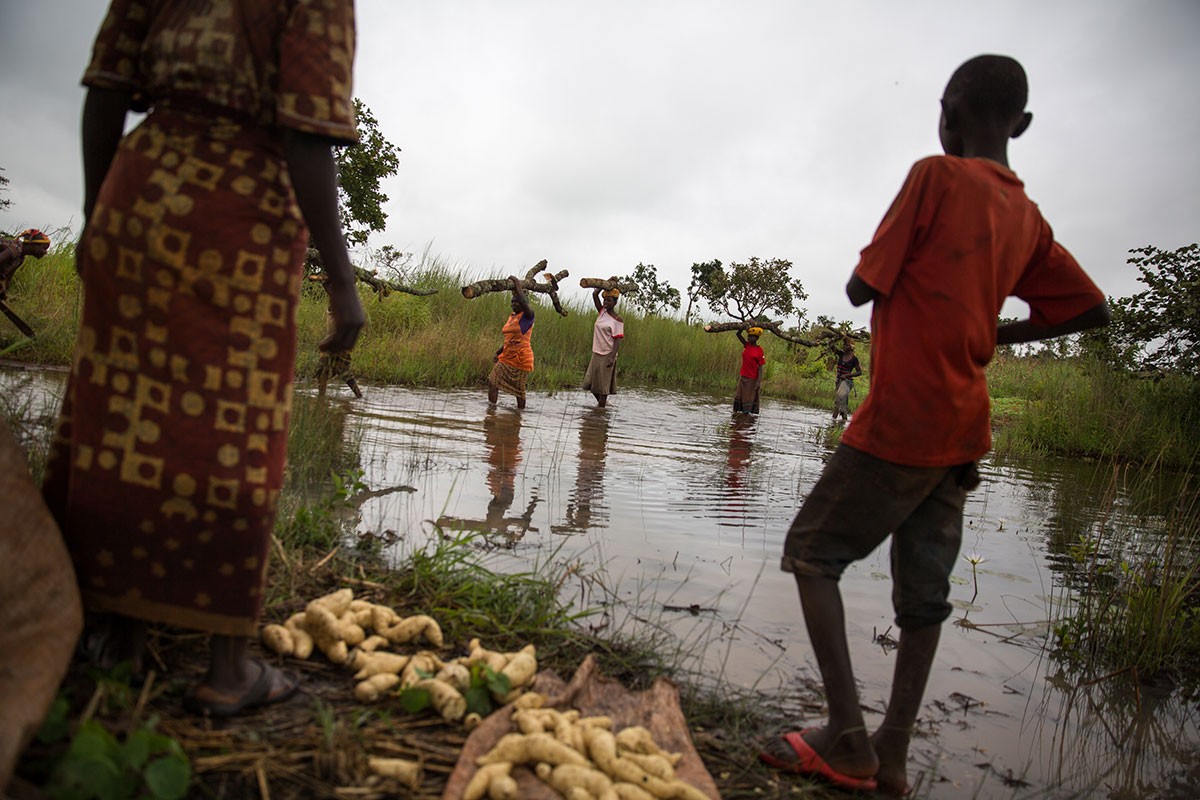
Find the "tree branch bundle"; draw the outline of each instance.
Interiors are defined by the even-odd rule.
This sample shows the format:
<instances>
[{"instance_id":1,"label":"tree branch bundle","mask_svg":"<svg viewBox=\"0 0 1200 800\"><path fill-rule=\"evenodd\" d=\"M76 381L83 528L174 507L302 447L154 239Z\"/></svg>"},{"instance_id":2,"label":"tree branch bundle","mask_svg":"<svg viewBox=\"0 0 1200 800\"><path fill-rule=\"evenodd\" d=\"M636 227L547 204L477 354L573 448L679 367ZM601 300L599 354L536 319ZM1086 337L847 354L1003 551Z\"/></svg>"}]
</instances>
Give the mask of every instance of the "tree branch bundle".
<instances>
[{"instance_id":1,"label":"tree branch bundle","mask_svg":"<svg viewBox=\"0 0 1200 800\"><path fill-rule=\"evenodd\" d=\"M562 306L558 296L559 282L570 274L567 270L562 270L557 273L544 272L542 283L536 280L537 272L547 269L547 261L543 259L529 269L520 285L525 291L549 295L557 313L564 317L569 314ZM512 281L508 278L502 279L485 279L463 286L461 290L464 298L472 299L487 293L513 291Z\"/></svg>"},{"instance_id":2,"label":"tree branch bundle","mask_svg":"<svg viewBox=\"0 0 1200 800\"><path fill-rule=\"evenodd\" d=\"M369 286L381 297L393 292L419 296L429 296L437 293L438 289L419 289L411 287L380 277L377 273L365 269L356 265L352 265L357 280ZM315 248L309 248L306 259L306 266L310 271L307 277L309 281L323 282L327 279L319 253Z\"/></svg>"},{"instance_id":3,"label":"tree branch bundle","mask_svg":"<svg viewBox=\"0 0 1200 800\"><path fill-rule=\"evenodd\" d=\"M760 327L787 341L807 347L826 347L848 339L859 341L869 341L869 334L864 330L845 332L826 327L810 330L808 339L796 333L783 330L780 322L765 320L749 320L707 324L704 327L705 332L715 333L739 330L746 330L751 327Z\"/></svg>"},{"instance_id":4,"label":"tree branch bundle","mask_svg":"<svg viewBox=\"0 0 1200 800\"><path fill-rule=\"evenodd\" d=\"M582 278L579 285L583 288L610 290L615 288L623 294L637 293L638 289L638 285L631 282L621 282L610 279L586 278Z\"/></svg>"}]
</instances>

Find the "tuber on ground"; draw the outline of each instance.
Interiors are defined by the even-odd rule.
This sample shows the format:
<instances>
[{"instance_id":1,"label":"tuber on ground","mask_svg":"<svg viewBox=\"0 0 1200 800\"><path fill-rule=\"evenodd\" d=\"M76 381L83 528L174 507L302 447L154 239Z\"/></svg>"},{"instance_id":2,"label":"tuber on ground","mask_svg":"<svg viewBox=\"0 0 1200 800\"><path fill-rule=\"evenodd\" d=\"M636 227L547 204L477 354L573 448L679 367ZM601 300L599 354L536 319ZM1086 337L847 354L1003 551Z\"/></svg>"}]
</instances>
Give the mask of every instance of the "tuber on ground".
<instances>
[{"instance_id":1,"label":"tuber on ground","mask_svg":"<svg viewBox=\"0 0 1200 800\"><path fill-rule=\"evenodd\" d=\"M412 790L420 786L423 775L423 770L420 762L396 758L383 758L369 757L368 762L368 768L373 772L383 777L397 780Z\"/></svg>"}]
</instances>

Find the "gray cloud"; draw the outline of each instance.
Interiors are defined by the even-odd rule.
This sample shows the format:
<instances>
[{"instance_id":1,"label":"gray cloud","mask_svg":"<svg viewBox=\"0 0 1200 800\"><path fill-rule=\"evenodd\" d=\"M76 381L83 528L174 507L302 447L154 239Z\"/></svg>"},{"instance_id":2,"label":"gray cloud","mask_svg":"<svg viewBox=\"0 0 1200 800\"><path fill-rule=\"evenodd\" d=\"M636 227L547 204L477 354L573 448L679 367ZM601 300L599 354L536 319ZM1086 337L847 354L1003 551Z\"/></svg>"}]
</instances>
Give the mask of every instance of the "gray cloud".
<instances>
[{"instance_id":1,"label":"gray cloud","mask_svg":"<svg viewBox=\"0 0 1200 800\"><path fill-rule=\"evenodd\" d=\"M868 311L851 309L842 292L846 278L913 161L937 151L936 126L940 93L953 67L979 52L1004 52L1021 59L1030 75L1033 128L1010 146L1010 160L1066 245L1110 295L1136 292L1135 272L1124 264L1128 248L1150 243L1172 248L1197 240L1200 109L1191 84L1200 67L1194 36L1200 28L1200 6L1187 0L1140 5L1111 0L1049 4L1035 1L805 4L790 2L483 2L403 3L363 0L357 4L359 42L355 92L374 110L385 135L403 149L400 172L387 183L389 228L371 242L434 252L475 273L508 273L544 258L577 276L625 273L639 262L654 263L663 277L682 290L693 262L719 258L727 263L752 257L789 259L810 293L809 310L865 323ZM0 130L0 156L15 207L0 217L0 227L77 223L80 192L77 129L82 93L77 84L105 5L97 0L40 0L6 9L0 31L0 99L19 121Z\"/></svg>"}]
</instances>

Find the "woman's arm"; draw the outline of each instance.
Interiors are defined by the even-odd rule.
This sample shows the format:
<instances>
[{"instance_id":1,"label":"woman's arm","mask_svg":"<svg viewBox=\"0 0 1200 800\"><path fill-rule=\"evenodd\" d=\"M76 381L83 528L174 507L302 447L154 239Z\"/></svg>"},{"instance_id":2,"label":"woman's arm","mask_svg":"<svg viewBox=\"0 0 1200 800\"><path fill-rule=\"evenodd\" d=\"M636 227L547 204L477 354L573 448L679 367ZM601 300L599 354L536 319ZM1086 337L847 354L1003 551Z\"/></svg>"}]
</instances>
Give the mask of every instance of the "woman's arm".
<instances>
[{"instance_id":1,"label":"woman's arm","mask_svg":"<svg viewBox=\"0 0 1200 800\"><path fill-rule=\"evenodd\" d=\"M132 93L117 90L89 88L86 95L82 114L81 131L84 184L84 198L83 207L85 232L95 206L101 187L115 157L116 152L124 132L124 125ZM77 272L80 268L81 260L77 254L75 261ZM80 242L85 239L81 232Z\"/></svg>"},{"instance_id":2,"label":"woman's arm","mask_svg":"<svg viewBox=\"0 0 1200 800\"><path fill-rule=\"evenodd\" d=\"M535 315L519 279L515 276L510 276L513 286L513 296L517 301L521 308L523 315L530 319L534 319Z\"/></svg>"},{"instance_id":3,"label":"woman's arm","mask_svg":"<svg viewBox=\"0 0 1200 800\"><path fill-rule=\"evenodd\" d=\"M598 313L600 311L604 308L600 299L600 293L601 291L598 287L593 290L592 301Z\"/></svg>"},{"instance_id":4,"label":"woman's arm","mask_svg":"<svg viewBox=\"0 0 1200 800\"><path fill-rule=\"evenodd\" d=\"M289 172L299 206L321 259L326 275L325 287L329 296L329 308L333 321L333 331L319 344L319 349L328 352L342 352L352 349L365 322L365 316L357 293L355 272L351 263L337 210L337 169L329 141L318 136L287 129L284 138L284 148Z\"/></svg>"}]
</instances>

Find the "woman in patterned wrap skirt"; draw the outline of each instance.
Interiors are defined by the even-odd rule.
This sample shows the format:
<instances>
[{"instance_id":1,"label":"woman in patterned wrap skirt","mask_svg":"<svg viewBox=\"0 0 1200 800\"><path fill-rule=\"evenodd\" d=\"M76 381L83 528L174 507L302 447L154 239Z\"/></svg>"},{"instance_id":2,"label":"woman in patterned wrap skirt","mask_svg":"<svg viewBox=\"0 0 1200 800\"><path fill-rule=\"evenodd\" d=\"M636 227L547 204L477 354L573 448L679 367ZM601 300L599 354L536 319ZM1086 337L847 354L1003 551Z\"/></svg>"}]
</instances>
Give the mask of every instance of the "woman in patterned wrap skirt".
<instances>
[{"instance_id":1,"label":"woman in patterned wrap skirt","mask_svg":"<svg viewBox=\"0 0 1200 800\"><path fill-rule=\"evenodd\" d=\"M336 167L330 146L357 140L351 93L354 28L353 0L112 0L83 80L88 89L83 114L86 225L77 252L85 299L73 365L43 492L67 540L87 608L109 622L92 654L102 665L128 659L140 669L147 621L212 632L210 670L184 701L193 712L224 715L285 698L297 687L294 678L246 655L261 612L269 546L283 474L294 372L296 310L309 231L327 269L333 330L320 348L334 353L352 348L364 319L337 213ZM153 109L136 129L122 137L126 113L133 106Z\"/></svg>"}]
</instances>

